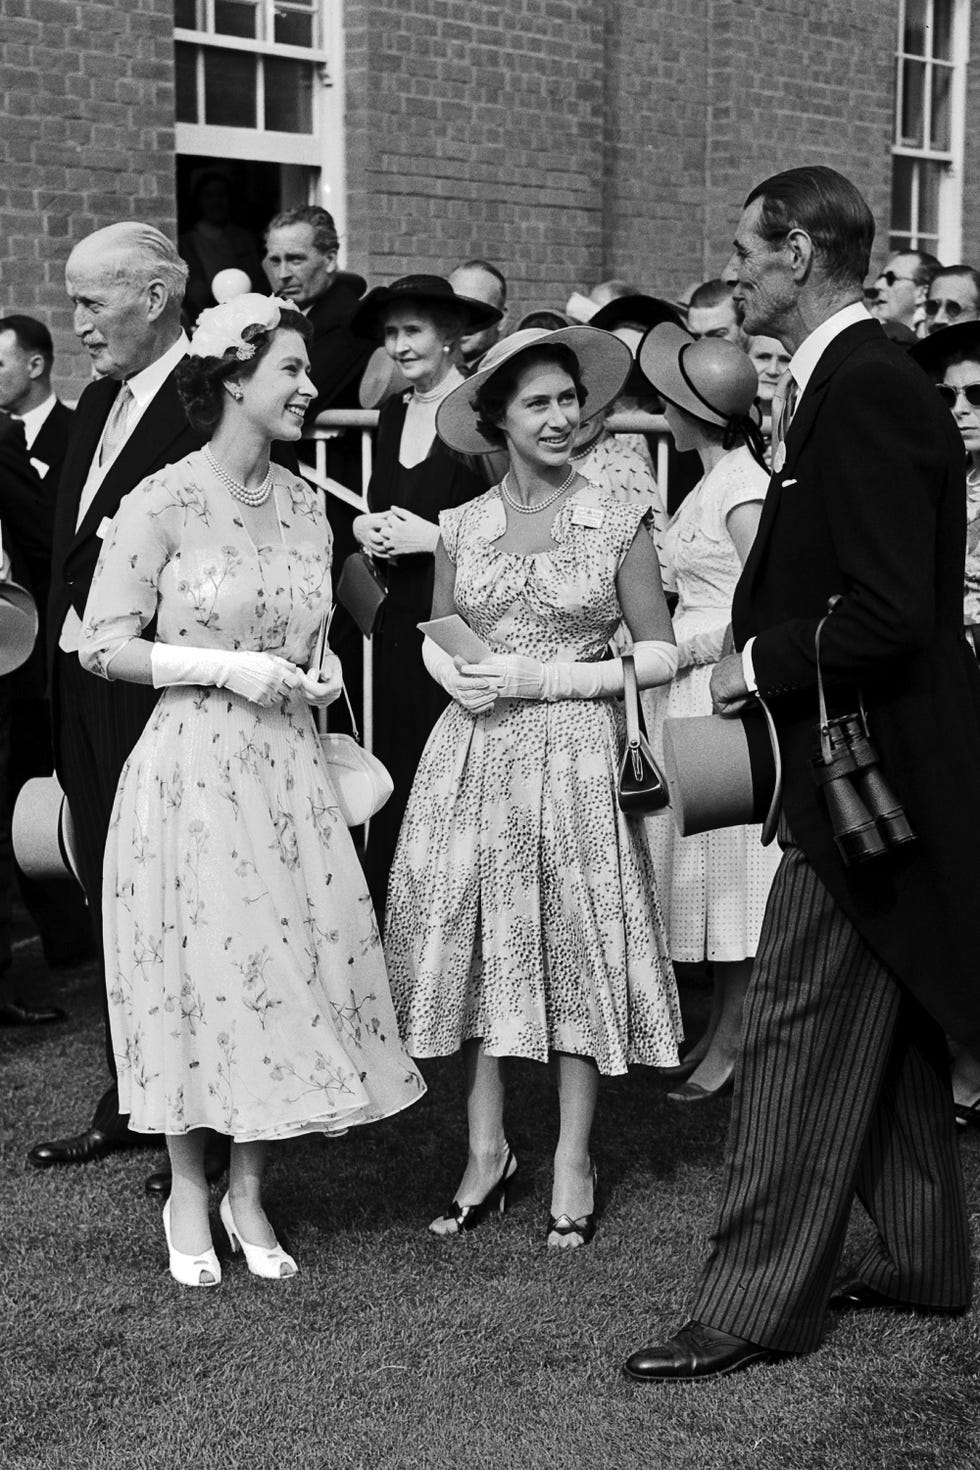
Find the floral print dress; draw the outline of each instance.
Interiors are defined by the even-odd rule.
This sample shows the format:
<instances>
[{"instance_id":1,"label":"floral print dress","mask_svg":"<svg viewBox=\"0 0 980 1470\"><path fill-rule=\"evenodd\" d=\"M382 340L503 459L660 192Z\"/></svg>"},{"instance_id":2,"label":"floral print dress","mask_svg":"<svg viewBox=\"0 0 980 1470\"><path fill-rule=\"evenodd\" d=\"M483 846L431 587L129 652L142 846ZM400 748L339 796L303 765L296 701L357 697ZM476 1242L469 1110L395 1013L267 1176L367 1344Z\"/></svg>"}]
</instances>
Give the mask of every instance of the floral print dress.
<instances>
[{"instance_id":1,"label":"floral print dress","mask_svg":"<svg viewBox=\"0 0 980 1470\"><path fill-rule=\"evenodd\" d=\"M173 685L165 690L121 774L106 848L103 914L108 998L121 1108L139 1132L179 1134L204 1125L242 1141L337 1131L397 1112L420 1097L425 1085L400 1045L372 903L324 767L310 707L294 692L283 705L261 707L224 688ZM199 451L140 484L124 499L108 534L90 592L80 655L88 668L111 676L111 655L156 619L156 639L179 646L272 651L305 667L330 591L330 533L319 497L305 482L273 466L279 536L275 544L255 545L228 493Z\"/></svg>"},{"instance_id":2,"label":"floral print dress","mask_svg":"<svg viewBox=\"0 0 980 1470\"><path fill-rule=\"evenodd\" d=\"M414 1056L450 1055L467 1039L482 1038L488 1053L546 1060L554 1050L593 1058L602 1073L623 1073L630 1062L673 1066L681 1033L677 995L643 822L629 822L616 805L624 722L616 699L544 701L501 698L490 712L474 716L454 702L442 713L428 741L415 779L392 868L385 934L392 990L407 1049ZM591 484L568 498L552 525L553 549L524 556L496 548L506 520L498 488L439 517L443 544L456 569L455 596L460 613L492 650L549 661L601 659L622 617L615 585L619 567L648 509L641 503L623 504Z\"/></svg>"}]
</instances>

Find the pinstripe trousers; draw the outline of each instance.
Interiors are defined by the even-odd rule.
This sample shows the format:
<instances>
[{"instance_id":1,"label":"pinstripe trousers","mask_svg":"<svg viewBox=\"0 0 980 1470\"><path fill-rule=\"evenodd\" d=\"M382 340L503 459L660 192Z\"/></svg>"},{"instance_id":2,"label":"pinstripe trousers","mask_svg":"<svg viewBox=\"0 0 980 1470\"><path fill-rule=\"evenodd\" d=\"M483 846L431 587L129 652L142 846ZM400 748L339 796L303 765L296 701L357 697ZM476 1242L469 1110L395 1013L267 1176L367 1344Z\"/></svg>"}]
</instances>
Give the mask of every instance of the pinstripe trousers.
<instances>
[{"instance_id":1,"label":"pinstripe trousers","mask_svg":"<svg viewBox=\"0 0 980 1470\"><path fill-rule=\"evenodd\" d=\"M877 1238L856 1270L869 1285L901 1301L942 1309L962 1308L970 1299L970 1265L965 1195L953 1120L948 1060L943 1033L882 964L833 900L799 848L789 840L772 888L748 996L722 1192L708 1257L691 1311L692 1318L774 1350L799 1353L817 1346L844 1243L851 1205L856 1194L876 1227Z\"/></svg>"},{"instance_id":2,"label":"pinstripe trousers","mask_svg":"<svg viewBox=\"0 0 980 1470\"><path fill-rule=\"evenodd\" d=\"M57 770L71 810L76 835L79 873L87 899L104 981L104 959L102 941L102 872L108 829L120 773L159 696L157 689L121 681L111 683L83 670L75 653L57 652L57 689L55 743ZM113 1081L96 1108L91 1125L111 1134L122 1129L115 1083L116 1071L108 1019L108 1007L104 999L106 1062Z\"/></svg>"}]
</instances>

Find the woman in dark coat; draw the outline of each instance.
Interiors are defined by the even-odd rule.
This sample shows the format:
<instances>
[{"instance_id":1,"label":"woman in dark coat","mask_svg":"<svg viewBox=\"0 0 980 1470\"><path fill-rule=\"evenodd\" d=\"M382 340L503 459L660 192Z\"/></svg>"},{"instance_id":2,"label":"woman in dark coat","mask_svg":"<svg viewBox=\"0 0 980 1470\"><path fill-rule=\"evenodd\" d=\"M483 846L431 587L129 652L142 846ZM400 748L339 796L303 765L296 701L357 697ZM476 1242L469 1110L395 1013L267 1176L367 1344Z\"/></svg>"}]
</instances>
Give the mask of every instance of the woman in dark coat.
<instances>
[{"instance_id":1,"label":"woman in dark coat","mask_svg":"<svg viewBox=\"0 0 980 1470\"><path fill-rule=\"evenodd\" d=\"M383 569L388 591L379 627L373 638L374 750L392 774L395 794L371 822L365 858L366 874L380 919L384 912L390 865L412 782L427 737L448 699L423 668L418 623L430 617L438 514L482 494L487 484L479 462L459 455L436 438L435 415L441 401L464 380L455 362L458 338L499 320L501 313L487 304L457 295L445 278L416 274L369 292L351 324L356 333L378 337L413 387L409 393L388 400L381 410L372 476L366 493L370 512L355 519L353 531L361 546Z\"/></svg>"}]
</instances>

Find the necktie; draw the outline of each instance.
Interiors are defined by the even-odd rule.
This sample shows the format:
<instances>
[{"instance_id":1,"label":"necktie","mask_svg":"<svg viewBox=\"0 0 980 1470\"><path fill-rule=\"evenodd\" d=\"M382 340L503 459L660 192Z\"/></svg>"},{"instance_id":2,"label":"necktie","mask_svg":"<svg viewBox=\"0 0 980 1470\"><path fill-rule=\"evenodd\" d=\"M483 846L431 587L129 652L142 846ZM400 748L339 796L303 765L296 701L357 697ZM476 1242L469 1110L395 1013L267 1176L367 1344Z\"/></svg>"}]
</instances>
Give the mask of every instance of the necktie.
<instances>
[{"instance_id":1,"label":"necktie","mask_svg":"<svg viewBox=\"0 0 980 1470\"><path fill-rule=\"evenodd\" d=\"M772 402L772 439L773 453L772 460L773 470L778 474L782 469L786 459L785 440L795 409L798 395L798 386L788 368L782 376L775 390Z\"/></svg>"},{"instance_id":2,"label":"necktie","mask_svg":"<svg viewBox=\"0 0 980 1470\"><path fill-rule=\"evenodd\" d=\"M107 464L116 454L127 437L127 422L129 410L134 400L131 388L124 382L113 404L104 429L99 451L99 467Z\"/></svg>"}]
</instances>

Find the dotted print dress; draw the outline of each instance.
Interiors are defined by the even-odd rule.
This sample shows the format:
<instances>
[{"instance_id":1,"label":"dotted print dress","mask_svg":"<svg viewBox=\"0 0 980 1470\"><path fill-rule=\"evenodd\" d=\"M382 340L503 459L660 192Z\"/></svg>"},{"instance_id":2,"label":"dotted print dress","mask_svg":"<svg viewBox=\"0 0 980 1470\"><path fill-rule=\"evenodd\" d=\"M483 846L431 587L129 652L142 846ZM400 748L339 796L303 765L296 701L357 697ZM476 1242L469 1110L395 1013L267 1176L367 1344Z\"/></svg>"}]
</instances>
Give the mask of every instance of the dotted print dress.
<instances>
[{"instance_id":1,"label":"dotted print dress","mask_svg":"<svg viewBox=\"0 0 980 1470\"><path fill-rule=\"evenodd\" d=\"M623 1073L629 1064L674 1065L682 1032L675 984L643 822L628 822L617 806L616 789L624 722L619 700L501 700L489 713L473 716L453 702L435 725L416 775L392 870L385 933L392 993L406 1047L413 1056L451 1055L468 1039L482 1038L488 1053L545 1061L553 1050L593 1058L603 1074ZM553 549L524 556L496 548L507 522L498 488L439 517L443 543L456 569L455 596L460 613L493 651L549 660L590 661L601 658L622 616L614 584L618 569L647 512L643 504L625 505L591 485L567 499L552 524Z\"/></svg>"},{"instance_id":2,"label":"dotted print dress","mask_svg":"<svg viewBox=\"0 0 980 1470\"><path fill-rule=\"evenodd\" d=\"M658 760L662 757L664 718L709 715L712 709L709 685L713 662L720 658L722 637L730 621L732 600L742 566L727 528L727 516L739 505L764 500L769 478L743 446L726 455L687 496L669 524L663 540L664 579L677 586L678 602L673 621L678 646L698 636L703 640L700 661L681 668L668 688L642 692L650 743ZM781 854L777 844L762 848L760 826L732 827L686 837L680 835L668 810L645 819L667 920L671 955L676 962L736 961L755 956L768 894Z\"/></svg>"},{"instance_id":3,"label":"dotted print dress","mask_svg":"<svg viewBox=\"0 0 980 1470\"><path fill-rule=\"evenodd\" d=\"M226 689L175 685L164 690L120 777L106 848L103 916L109 1011L122 1110L140 1132L178 1134L206 1125L239 1141L283 1138L311 1131L336 1132L398 1112L420 1098L425 1086L399 1041L377 926L364 878L322 761L311 709L296 692L282 705L260 706ZM306 483L273 465L279 536L256 546L229 494L199 452L143 482L124 498L105 543L88 599L81 651L89 669L111 672L111 655L157 617L157 638L167 644L275 652L305 667L330 590L330 534L321 500Z\"/></svg>"}]
</instances>

